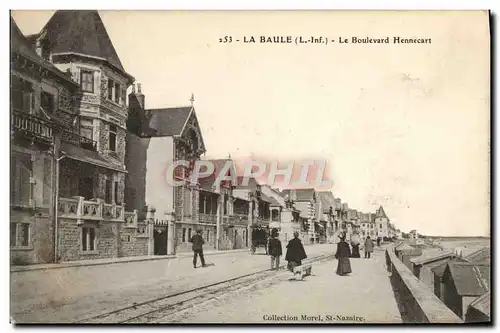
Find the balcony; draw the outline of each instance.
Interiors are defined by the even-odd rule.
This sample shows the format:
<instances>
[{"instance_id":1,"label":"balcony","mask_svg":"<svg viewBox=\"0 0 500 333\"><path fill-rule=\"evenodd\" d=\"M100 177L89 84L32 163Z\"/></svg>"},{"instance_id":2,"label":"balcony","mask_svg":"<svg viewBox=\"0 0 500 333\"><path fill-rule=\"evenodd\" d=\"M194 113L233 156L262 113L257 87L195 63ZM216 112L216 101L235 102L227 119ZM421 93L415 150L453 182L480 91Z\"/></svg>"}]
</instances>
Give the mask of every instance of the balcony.
<instances>
[{"instance_id":1,"label":"balcony","mask_svg":"<svg viewBox=\"0 0 500 333\"><path fill-rule=\"evenodd\" d=\"M215 224L217 223L217 216L212 214L208 214L200 213L199 215L199 219L200 223Z\"/></svg>"},{"instance_id":2,"label":"balcony","mask_svg":"<svg viewBox=\"0 0 500 333\"><path fill-rule=\"evenodd\" d=\"M231 215L234 224L240 225L244 225L247 226L248 224L248 215L246 214L235 214Z\"/></svg>"},{"instance_id":3,"label":"balcony","mask_svg":"<svg viewBox=\"0 0 500 333\"><path fill-rule=\"evenodd\" d=\"M12 113L11 122L11 128L15 134L21 135L25 138L39 142L47 144L53 144L53 133L52 124L42 119L19 110L14 109Z\"/></svg>"},{"instance_id":4,"label":"balcony","mask_svg":"<svg viewBox=\"0 0 500 333\"><path fill-rule=\"evenodd\" d=\"M101 220L120 222L124 222L128 225L137 225L137 211L131 212L125 212L125 208L124 205L108 204L102 200L92 201L86 200L82 197L73 197L71 198L59 198L58 205L58 214L59 218L66 218L79 220L76 222L81 224L84 220L97 221L103 221Z\"/></svg>"},{"instance_id":5,"label":"balcony","mask_svg":"<svg viewBox=\"0 0 500 333\"><path fill-rule=\"evenodd\" d=\"M95 141L79 135L78 134L67 131L62 131L61 136L61 141L74 145L83 149L94 151L98 150L97 149L97 146Z\"/></svg>"}]
</instances>

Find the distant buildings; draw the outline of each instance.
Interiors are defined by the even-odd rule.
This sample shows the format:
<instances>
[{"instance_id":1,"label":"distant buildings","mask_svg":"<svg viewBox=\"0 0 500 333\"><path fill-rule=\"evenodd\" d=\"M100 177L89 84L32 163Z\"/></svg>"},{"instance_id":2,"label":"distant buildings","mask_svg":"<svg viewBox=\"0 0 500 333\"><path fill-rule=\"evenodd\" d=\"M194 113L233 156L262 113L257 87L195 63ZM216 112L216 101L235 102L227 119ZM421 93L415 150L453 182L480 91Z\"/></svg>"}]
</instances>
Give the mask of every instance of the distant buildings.
<instances>
[{"instance_id":1,"label":"distant buildings","mask_svg":"<svg viewBox=\"0 0 500 333\"><path fill-rule=\"evenodd\" d=\"M380 206L377 210L375 214L375 221L374 219L376 229L377 231L377 237L388 238L389 236L389 219L386 214L382 206Z\"/></svg>"},{"instance_id":2,"label":"distant buildings","mask_svg":"<svg viewBox=\"0 0 500 333\"><path fill-rule=\"evenodd\" d=\"M418 239L418 235L417 230L411 230L409 233L409 238L412 239L416 239L414 240Z\"/></svg>"}]
</instances>

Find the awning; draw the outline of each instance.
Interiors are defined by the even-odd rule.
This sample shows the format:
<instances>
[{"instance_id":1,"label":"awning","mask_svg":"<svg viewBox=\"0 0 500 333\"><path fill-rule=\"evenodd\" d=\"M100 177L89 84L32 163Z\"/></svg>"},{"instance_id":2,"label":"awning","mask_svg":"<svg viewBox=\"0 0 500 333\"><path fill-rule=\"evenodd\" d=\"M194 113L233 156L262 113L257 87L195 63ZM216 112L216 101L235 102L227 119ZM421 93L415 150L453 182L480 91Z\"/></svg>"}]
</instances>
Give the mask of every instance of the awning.
<instances>
[{"instance_id":1,"label":"awning","mask_svg":"<svg viewBox=\"0 0 500 333\"><path fill-rule=\"evenodd\" d=\"M118 164L110 161L106 159L95 151L87 150L68 143L62 143L61 148L62 152L69 158L82 162L124 173L128 172Z\"/></svg>"}]
</instances>

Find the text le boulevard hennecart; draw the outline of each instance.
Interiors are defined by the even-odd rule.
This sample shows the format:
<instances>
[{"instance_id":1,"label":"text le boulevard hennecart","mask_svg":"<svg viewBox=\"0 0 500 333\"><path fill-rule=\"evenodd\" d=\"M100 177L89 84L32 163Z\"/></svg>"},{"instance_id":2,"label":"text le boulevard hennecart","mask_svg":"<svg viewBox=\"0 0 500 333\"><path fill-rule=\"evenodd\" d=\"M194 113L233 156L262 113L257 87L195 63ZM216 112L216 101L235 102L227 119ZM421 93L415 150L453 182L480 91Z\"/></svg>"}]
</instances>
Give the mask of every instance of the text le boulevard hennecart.
<instances>
[{"instance_id":1,"label":"text le boulevard hennecart","mask_svg":"<svg viewBox=\"0 0 500 333\"><path fill-rule=\"evenodd\" d=\"M336 38L329 38L325 36L246 36L238 37L228 35L217 38L220 44L232 44L236 43L245 44L293 44L297 45L310 44L321 44L325 45L332 44L432 44L432 39L427 37L409 36L395 36L373 37L346 37L340 36Z\"/></svg>"}]
</instances>

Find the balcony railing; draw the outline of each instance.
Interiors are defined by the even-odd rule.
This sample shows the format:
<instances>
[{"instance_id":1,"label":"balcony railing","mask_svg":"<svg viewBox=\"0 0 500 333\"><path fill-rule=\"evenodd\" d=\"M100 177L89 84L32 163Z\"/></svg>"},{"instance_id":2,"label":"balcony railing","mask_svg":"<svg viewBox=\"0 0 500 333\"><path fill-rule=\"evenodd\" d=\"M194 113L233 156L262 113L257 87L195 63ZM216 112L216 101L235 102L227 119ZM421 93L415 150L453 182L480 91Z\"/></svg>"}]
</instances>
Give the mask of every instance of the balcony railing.
<instances>
[{"instance_id":1,"label":"balcony railing","mask_svg":"<svg viewBox=\"0 0 500 333\"><path fill-rule=\"evenodd\" d=\"M217 223L217 216L212 214L208 214L200 213L199 215L199 219L200 223L215 224Z\"/></svg>"},{"instance_id":2,"label":"balcony railing","mask_svg":"<svg viewBox=\"0 0 500 333\"><path fill-rule=\"evenodd\" d=\"M59 198L58 205L58 216L61 218L77 219L79 224L85 220L92 220L96 221L105 220L130 223L131 224L137 224L137 211L131 212L125 212L124 205L108 204L99 198L97 201L88 201L81 197L74 197L72 198Z\"/></svg>"},{"instance_id":3,"label":"balcony railing","mask_svg":"<svg viewBox=\"0 0 500 333\"><path fill-rule=\"evenodd\" d=\"M79 147L88 150L96 151L97 147L96 143L95 141L90 139L68 131L63 131L61 135L61 139L62 141Z\"/></svg>"},{"instance_id":4,"label":"balcony railing","mask_svg":"<svg viewBox=\"0 0 500 333\"><path fill-rule=\"evenodd\" d=\"M37 117L21 111L14 109L12 113L11 123L12 129L15 133L20 133L29 138L41 141L45 143L53 143L53 132L52 125L44 120Z\"/></svg>"},{"instance_id":5,"label":"balcony railing","mask_svg":"<svg viewBox=\"0 0 500 333\"><path fill-rule=\"evenodd\" d=\"M231 217L233 221L234 224L243 225L248 225L248 215L246 214L233 214Z\"/></svg>"}]
</instances>

